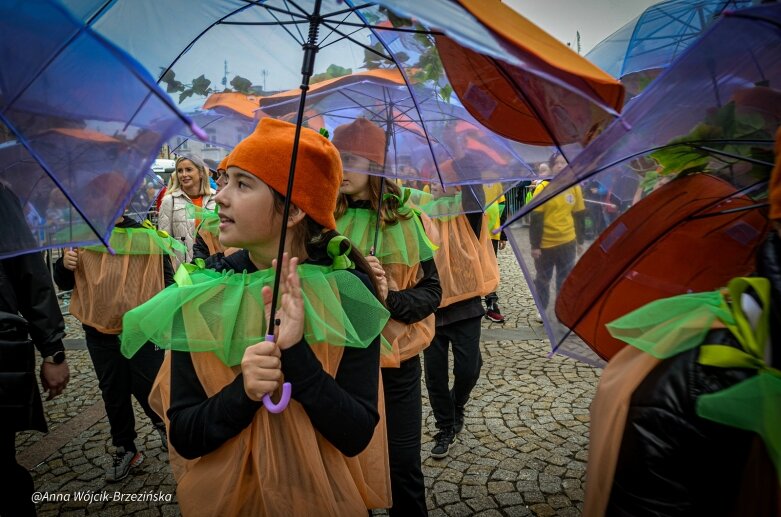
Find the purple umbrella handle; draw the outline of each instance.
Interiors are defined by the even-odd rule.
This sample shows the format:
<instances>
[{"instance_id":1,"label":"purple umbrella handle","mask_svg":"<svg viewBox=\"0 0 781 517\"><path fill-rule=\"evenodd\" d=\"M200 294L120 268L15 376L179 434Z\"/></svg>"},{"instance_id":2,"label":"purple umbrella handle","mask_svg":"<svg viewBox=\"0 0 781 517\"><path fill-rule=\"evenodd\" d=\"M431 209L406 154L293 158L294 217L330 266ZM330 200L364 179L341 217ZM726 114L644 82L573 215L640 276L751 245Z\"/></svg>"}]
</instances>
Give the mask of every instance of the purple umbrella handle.
<instances>
[{"instance_id":1,"label":"purple umbrella handle","mask_svg":"<svg viewBox=\"0 0 781 517\"><path fill-rule=\"evenodd\" d=\"M269 394L267 394L262 397L262 401L264 406L268 412L276 414L280 413L285 410L289 403L292 393L292 386L288 381L282 384L282 394L279 402L275 404L272 400ZM274 342L274 335L267 335L265 340Z\"/></svg>"}]
</instances>

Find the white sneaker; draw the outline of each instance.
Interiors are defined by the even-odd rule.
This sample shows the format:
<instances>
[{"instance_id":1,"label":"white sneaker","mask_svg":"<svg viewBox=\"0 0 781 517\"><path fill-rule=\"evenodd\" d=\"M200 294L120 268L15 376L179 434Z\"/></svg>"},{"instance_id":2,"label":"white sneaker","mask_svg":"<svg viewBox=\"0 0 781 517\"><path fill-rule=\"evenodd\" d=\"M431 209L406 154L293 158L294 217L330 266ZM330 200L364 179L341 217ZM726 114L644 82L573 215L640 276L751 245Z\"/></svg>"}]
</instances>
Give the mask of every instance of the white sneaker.
<instances>
[{"instance_id":1,"label":"white sneaker","mask_svg":"<svg viewBox=\"0 0 781 517\"><path fill-rule=\"evenodd\" d=\"M535 321L539 323L543 323L543 320L540 313L538 312L536 312L535 319Z\"/></svg>"}]
</instances>

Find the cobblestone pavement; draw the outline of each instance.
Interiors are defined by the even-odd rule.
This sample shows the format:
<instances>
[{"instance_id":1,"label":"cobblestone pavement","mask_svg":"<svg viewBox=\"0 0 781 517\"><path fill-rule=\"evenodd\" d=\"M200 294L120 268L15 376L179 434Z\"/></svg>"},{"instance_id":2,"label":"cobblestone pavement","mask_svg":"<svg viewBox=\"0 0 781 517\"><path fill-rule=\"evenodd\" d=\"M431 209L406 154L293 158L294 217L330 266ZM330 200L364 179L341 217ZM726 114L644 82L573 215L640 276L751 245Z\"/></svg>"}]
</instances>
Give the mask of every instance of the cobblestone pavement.
<instances>
[{"instance_id":1,"label":"cobblestone pavement","mask_svg":"<svg viewBox=\"0 0 781 517\"><path fill-rule=\"evenodd\" d=\"M507 320L504 325L485 321L482 343L484 363L482 375L466 408L465 428L454 443L447 458L438 461L429 457L435 431L433 417L424 399L423 462L431 517L460 516L579 515L583 502L589 419L588 408L601 372L595 368L558 355L548 359L549 344L540 325L533 320L536 310L516 261L509 248L499 253L502 282L499 291L500 305ZM68 317L68 355L72 378L65 395L45 403L50 425L50 434L20 433L17 440L19 461L32 470L37 491L52 499L37 504L40 516L113 515L161 516L179 515L173 478L158 436L140 408L136 406L139 448L147 458L127 479L111 485L103 479L111 448L106 417L91 362L82 342L79 323ZM79 493L106 494L109 500L89 503L75 500ZM114 501L115 493L145 499L140 501Z\"/></svg>"}]
</instances>

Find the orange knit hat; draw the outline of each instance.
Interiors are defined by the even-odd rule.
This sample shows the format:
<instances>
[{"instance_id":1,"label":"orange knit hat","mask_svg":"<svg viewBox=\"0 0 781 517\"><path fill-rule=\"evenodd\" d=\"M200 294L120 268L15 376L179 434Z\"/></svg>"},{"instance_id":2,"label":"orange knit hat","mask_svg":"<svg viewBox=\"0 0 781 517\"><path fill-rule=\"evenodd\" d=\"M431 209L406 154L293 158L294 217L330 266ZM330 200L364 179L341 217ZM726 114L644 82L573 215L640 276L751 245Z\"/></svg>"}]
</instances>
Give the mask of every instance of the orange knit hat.
<instances>
[{"instance_id":1,"label":"orange knit hat","mask_svg":"<svg viewBox=\"0 0 781 517\"><path fill-rule=\"evenodd\" d=\"M769 188L770 216L770 220L781 220L781 126L777 130L775 138L775 165L771 173Z\"/></svg>"},{"instance_id":2,"label":"orange knit hat","mask_svg":"<svg viewBox=\"0 0 781 517\"><path fill-rule=\"evenodd\" d=\"M341 152L348 152L363 157L384 167L386 138L385 133L380 127L364 118L358 118L352 122L339 126L334 130L333 143Z\"/></svg>"},{"instance_id":3,"label":"orange knit hat","mask_svg":"<svg viewBox=\"0 0 781 517\"><path fill-rule=\"evenodd\" d=\"M336 223L333 215L339 190L342 180L342 163L337 149L326 138L312 130L302 127L300 136L293 191L291 201L315 221L329 229L336 229ZM277 192L285 196L288 180L296 125L266 117L260 121L253 133L239 143L227 158L226 167L238 167L256 176Z\"/></svg>"},{"instance_id":4,"label":"orange knit hat","mask_svg":"<svg viewBox=\"0 0 781 517\"><path fill-rule=\"evenodd\" d=\"M227 165L229 156L227 156L222 159L218 165L216 170L218 171L223 170L223 171L227 169Z\"/></svg>"}]
</instances>

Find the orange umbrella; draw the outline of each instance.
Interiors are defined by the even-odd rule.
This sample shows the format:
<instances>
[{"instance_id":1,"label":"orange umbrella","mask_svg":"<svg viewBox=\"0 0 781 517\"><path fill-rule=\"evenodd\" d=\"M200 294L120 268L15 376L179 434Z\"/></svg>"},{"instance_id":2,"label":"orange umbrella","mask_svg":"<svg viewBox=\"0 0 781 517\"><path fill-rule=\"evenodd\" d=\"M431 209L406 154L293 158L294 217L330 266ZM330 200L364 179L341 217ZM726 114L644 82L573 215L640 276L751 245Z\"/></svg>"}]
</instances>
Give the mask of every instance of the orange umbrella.
<instances>
[{"instance_id":1,"label":"orange umbrella","mask_svg":"<svg viewBox=\"0 0 781 517\"><path fill-rule=\"evenodd\" d=\"M528 64L533 73L526 69L511 65L462 46L447 36L437 36L436 41L442 62L454 90L468 111L481 123L498 134L523 143L539 145L563 145L577 142L584 145L616 116L623 103L624 89L620 83L506 5L497 0L458 0L459 4L507 44L508 53Z\"/></svg>"},{"instance_id":2,"label":"orange umbrella","mask_svg":"<svg viewBox=\"0 0 781 517\"><path fill-rule=\"evenodd\" d=\"M220 93L212 93L206 100L203 106L204 110L211 109L217 111L228 110L233 114L238 114L251 119L255 119L259 108L259 104L262 97L254 95L249 95L238 92L224 92Z\"/></svg>"}]
</instances>

